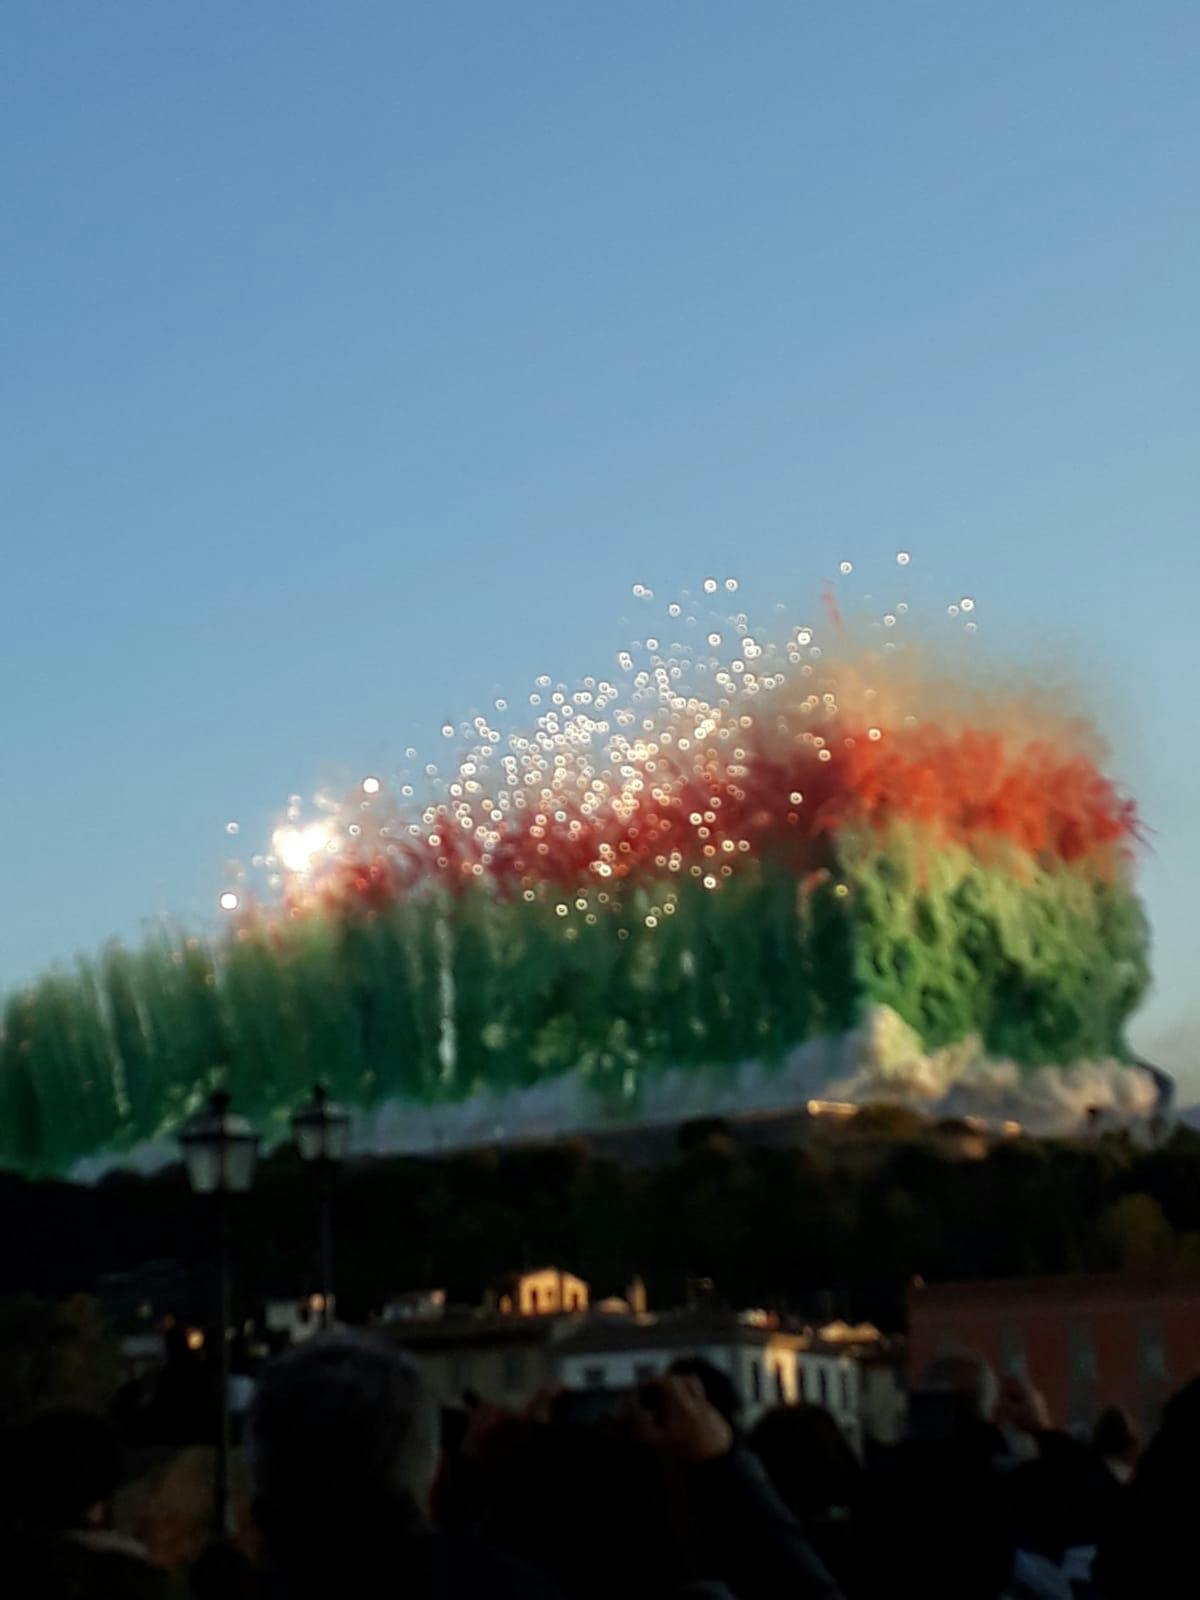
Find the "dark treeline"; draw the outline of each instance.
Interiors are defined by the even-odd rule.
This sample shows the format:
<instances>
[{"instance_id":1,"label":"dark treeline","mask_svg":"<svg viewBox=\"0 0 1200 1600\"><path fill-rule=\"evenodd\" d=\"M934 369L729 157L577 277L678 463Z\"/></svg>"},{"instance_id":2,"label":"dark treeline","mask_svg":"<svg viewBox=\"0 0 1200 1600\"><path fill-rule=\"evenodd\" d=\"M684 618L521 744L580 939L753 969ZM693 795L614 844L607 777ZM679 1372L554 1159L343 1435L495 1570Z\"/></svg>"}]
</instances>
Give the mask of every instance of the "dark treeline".
<instances>
[{"instance_id":1,"label":"dark treeline","mask_svg":"<svg viewBox=\"0 0 1200 1600\"><path fill-rule=\"evenodd\" d=\"M670 1158L649 1170L595 1155L582 1143L490 1150L436 1160L392 1158L354 1162L341 1174L336 1201L338 1284L341 1313L362 1319L396 1291L436 1285L466 1304L511 1267L554 1261L582 1274L599 1293L619 1292L636 1272L646 1280L653 1305L680 1304L698 1279L711 1279L719 1302L739 1306L770 1304L807 1314L869 1317L889 1328L902 1326L906 1286L914 1275L936 1280L1144 1268L1200 1268L1200 1136L1181 1128L1161 1147L1147 1151L1116 1132L1085 1142L1007 1141L987 1146L963 1127L928 1127L901 1111L868 1109L850 1125L781 1149L749 1143L721 1122L686 1125ZM113 1275L134 1273L147 1262L180 1263L157 1284L131 1277L124 1292L186 1316L205 1303L210 1221L176 1168L151 1177L115 1173L93 1188L0 1177L0 1202L10 1223L0 1237L0 1294L26 1290L52 1299L83 1289L119 1305L123 1286ZM312 1287L317 1206L309 1175L289 1150L261 1164L256 1188L235 1206L239 1290L247 1315L263 1298L297 1296Z\"/></svg>"}]
</instances>

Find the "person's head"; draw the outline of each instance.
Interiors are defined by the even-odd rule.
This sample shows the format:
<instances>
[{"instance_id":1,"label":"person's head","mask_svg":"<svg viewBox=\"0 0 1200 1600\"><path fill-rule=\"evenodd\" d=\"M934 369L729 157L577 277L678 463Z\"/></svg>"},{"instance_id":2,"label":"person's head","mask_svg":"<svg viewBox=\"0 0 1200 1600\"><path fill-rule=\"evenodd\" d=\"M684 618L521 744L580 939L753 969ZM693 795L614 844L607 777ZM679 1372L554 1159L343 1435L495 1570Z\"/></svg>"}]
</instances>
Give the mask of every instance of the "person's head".
<instances>
[{"instance_id":1,"label":"person's head","mask_svg":"<svg viewBox=\"0 0 1200 1600\"><path fill-rule=\"evenodd\" d=\"M776 1408L764 1416L751 1432L748 1443L764 1466L779 1496L801 1520L819 1517L836 1508L851 1507L857 1502L863 1473L851 1447L829 1411L817 1405L801 1404Z\"/></svg>"},{"instance_id":2,"label":"person's head","mask_svg":"<svg viewBox=\"0 0 1200 1600\"><path fill-rule=\"evenodd\" d=\"M1094 1427L1091 1443L1094 1453L1105 1460L1131 1465L1136 1458L1139 1447L1139 1438L1127 1413L1120 1407L1110 1406L1101 1413Z\"/></svg>"},{"instance_id":3,"label":"person's head","mask_svg":"<svg viewBox=\"0 0 1200 1600\"><path fill-rule=\"evenodd\" d=\"M319 1559L326 1542L358 1540L363 1545L404 1531L425 1520L439 1455L439 1412L412 1363L395 1349L362 1336L339 1334L312 1340L269 1362L260 1377L251 1414L250 1451L257 1520L273 1557Z\"/></svg>"},{"instance_id":4,"label":"person's head","mask_svg":"<svg viewBox=\"0 0 1200 1600\"><path fill-rule=\"evenodd\" d=\"M702 1356L687 1356L674 1360L669 1369L670 1374L677 1376L689 1376L698 1379L708 1401L732 1427L737 1428L741 1409L741 1401L734 1384L728 1375Z\"/></svg>"},{"instance_id":5,"label":"person's head","mask_svg":"<svg viewBox=\"0 0 1200 1600\"><path fill-rule=\"evenodd\" d=\"M924 1386L925 1391L949 1396L956 1412L963 1421L992 1422L1000 1395L995 1372L987 1361L975 1351L965 1350L946 1353L936 1358L927 1369Z\"/></svg>"},{"instance_id":6,"label":"person's head","mask_svg":"<svg viewBox=\"0 0 1200 1600\"><path fill-rule=\"evenodd\" d=\"M101 1520L103 1509L120 1485L122 1474L121 1448L114 1432L103 1419L85 1412L65 1411L40 1415L21 1428L13 1438L11 1457L12 1491L17 1518L27 1528L45 1533L64 1532L92 1525Z\"/></svg>"},{"instance_id":7,"label":"person's head","mask_svg":"<svg viewBox=\"0 0 1200 1600\"><path fill-rule=\"evenodd\" d=\"M1164 1480L1194 1479L1200 1476L1200 1378L1194 1378L1165 1403L1158 1430L1149 1441L1139 1460L1134 1481L1145 1491L1154 1492L1155 1487Z\"/></svg>"}]
</instances>

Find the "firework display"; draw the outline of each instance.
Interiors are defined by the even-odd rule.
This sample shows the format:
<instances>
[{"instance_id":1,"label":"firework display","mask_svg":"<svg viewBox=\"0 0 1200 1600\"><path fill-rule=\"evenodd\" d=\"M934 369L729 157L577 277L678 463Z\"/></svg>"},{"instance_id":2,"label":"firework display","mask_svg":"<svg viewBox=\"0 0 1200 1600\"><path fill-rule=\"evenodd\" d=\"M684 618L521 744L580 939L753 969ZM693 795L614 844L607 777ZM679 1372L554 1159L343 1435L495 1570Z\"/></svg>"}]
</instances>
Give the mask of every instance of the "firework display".
<instances>
[{"instance_id":1,"label":"firework display","mask_svg":"<svg viewBox=\"0 0 1200 1600\"><path fill-rule=\"evenodd\" d=\"M897 1019L913 1051L1005 1063L1008 1076L1126 1060L1123 1026L1148 986L1148 928L1132 882L1139 827L1133 804L1102 771L1103 752L1088 724L1047 699L952 660L935 669L907 642L905 603L849 627L831 602L823 622L761 632L736 606L736 581L707 579L700 594L663 605L638 585L653 630L619 656L612 676L534 683L524 723L499 700L488 714L441 731L455 755L447 775L430 762L394 777L371 776L308 815L297 802L253 868L267 878L262 894L240 873L219 898L228 924L215 941L166 934L135 953L115 948L71 974L53 974L7 1001L0 1055L0 1163L28 1171L69 1171L83 1156L141 1146L169 1134L217 1081L267 1130L279 1128L318 1078L352 1108L420 1108L522 1092L568 1079L596 1110L631 1116L655 1086L689 1073L733 1085L749 1063L769 1074L817 1042L849 1039L880 1014ZM949 607L961 647L976 618L969 596Z\"/></svg>"}]
</instances>

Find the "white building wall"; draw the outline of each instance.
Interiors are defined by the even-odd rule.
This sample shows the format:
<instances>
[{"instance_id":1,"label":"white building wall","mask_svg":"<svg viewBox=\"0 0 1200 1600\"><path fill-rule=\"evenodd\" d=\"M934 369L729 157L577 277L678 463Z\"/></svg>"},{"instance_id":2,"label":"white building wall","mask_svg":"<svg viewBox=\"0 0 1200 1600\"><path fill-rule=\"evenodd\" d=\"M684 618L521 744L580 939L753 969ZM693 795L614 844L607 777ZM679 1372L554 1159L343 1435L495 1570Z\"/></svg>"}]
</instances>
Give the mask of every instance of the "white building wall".
<instances>
[{"instance_id":1,"label":"white building wall","mask_svg":"<svg viewBox=\"0 0 1200 1600\"><path fill-rule=\"evenodd\" d=\"M864 1393L860 1366L852 1357L831 1352L806 1350L768 1340L760 1345L738 1343L701 1345L689 1342L673 1347L632 1345L626 1349L583 1354L552 1354L556 1380L567 1388L602 1387L627 1390L662 1374L679 1358L696 1354L706 1359L730 1377L742 1402L744 1425L749 1428L776 1405L805 1403L822 1406L830 1412L856 1451L862 1446Z\"/></svg>"}]
</instances>

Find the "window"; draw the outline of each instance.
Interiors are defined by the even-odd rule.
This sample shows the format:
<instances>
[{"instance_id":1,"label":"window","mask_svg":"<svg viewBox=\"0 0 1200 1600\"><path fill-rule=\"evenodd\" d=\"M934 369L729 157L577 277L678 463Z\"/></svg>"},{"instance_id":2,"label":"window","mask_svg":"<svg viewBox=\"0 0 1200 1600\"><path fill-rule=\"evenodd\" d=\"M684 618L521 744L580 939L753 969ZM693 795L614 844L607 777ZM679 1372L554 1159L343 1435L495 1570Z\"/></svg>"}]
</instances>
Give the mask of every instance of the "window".
<instances>
[{"instance_id":1,"label":"window","mask_svg":"<svg viewBox=\"0 0 1200 1600\"><path fill-rule=\"evenodd\" d=\"M1020 1327L1009 1324L1001 1328L1001 1359L1004 1376L1024 1379L1027 1371L1027 1356L1024 1333Z\"/></svg>"},{"instance_id":2,"label":"window","mask_svg":"<svg viewBox=\"0 0 1200 1600\"><path fill-rule=\"evenodd\" d=\"M819 1388L820 1404L828 1410L830 1404L829 1379L826 1367L822 1364L819 1369Z\"/></svg>"},{"instance_id":3,"label":"window","mask_svg":"<svg viewBox=\"0 0 1200 1600\"><path fill-rule=\"evenodd\" d=\"M634 1370L635 1385L640 1386L654 1381L658 1374L656 1366L652 1363L636 1363Z\"/></svg>"},{"instance_id":4,"label":"window","mask_svg":"<svg viewBox=\"0 0 1200 1600\"><path fill-rule=\"evenodd\" d=\"M1097 1378L1097 1365L1095 1352L1092 1342L1090 1329L1086 1323L1075 1323L1071 1329L1071 1369L1073 1381L1089 1383Z\"/></svg>"},{"instance_id":5,"label":"window","mask_svg":"<svg viewBox=\"0 0 1200 1600\"><path fill-rule=\"evenodd\" d=\"M503 1378L505 1390L518 1391L524 1387L526 1376L526 1352L522 1349L508 1351L504 1356Z\"/></svg>"},{"instance_id":6,"label":"window","mask_svg":"<svg viewBox=\"0 0 1200 1600\"><path fill-rule=\"evenodd\" d=\"M1166 1349L1160 1328L1154 1324L1146 1324L1139 1329L1139 1366L1142 1378L1152 1380L1164 1380L1168 1377Z\"/></svg>"},{"instance_id":7,"label":"window","mask_svg":"<svg viewBox=\"0 0 1200 1600\"><path fill-rule=\"evenodd\" d=\"M786 1400L784 1370L782 1362L775 1367L774 1376L776 1400L782 1405Z\"/></svg>"},{"instance_id":8,"label":"window","mask_svg":"<svg viewBox=\"0 0 1200 1600\"><path fill-rule=\"evenodd\" d=\"M749 1362L750 1374L751 1396L755 1403L761 1402L762 1396L762 1370L758 1358L754 1357Z\"/></svg>"},{"instance_id":9,"label":"window","mask_svg":"<svg viewBox=\"0 0 1200 1600\"><path fill-rule=\"evenodd\" d=\"M588 1388L602 1388L606 1386L607 1378L607 1369L603 1366L591 1366L584 1369L584 1385Z\"/></svg>"},{"instance_id":10,"label":"window","mask_svg":"<svg viewBox=\"0 0 1200 1600\"><path fill-rule=\"evenodd\" d=\"M1097 1387L1098 1367L1089 1324L1081 1321L1072 1324L1070 1330L1070 1368L1069 1425L1071 1430L1079 1435L1085 1434L1094 1423L1097 1409Z\"/></svg>"}]
</instances>

